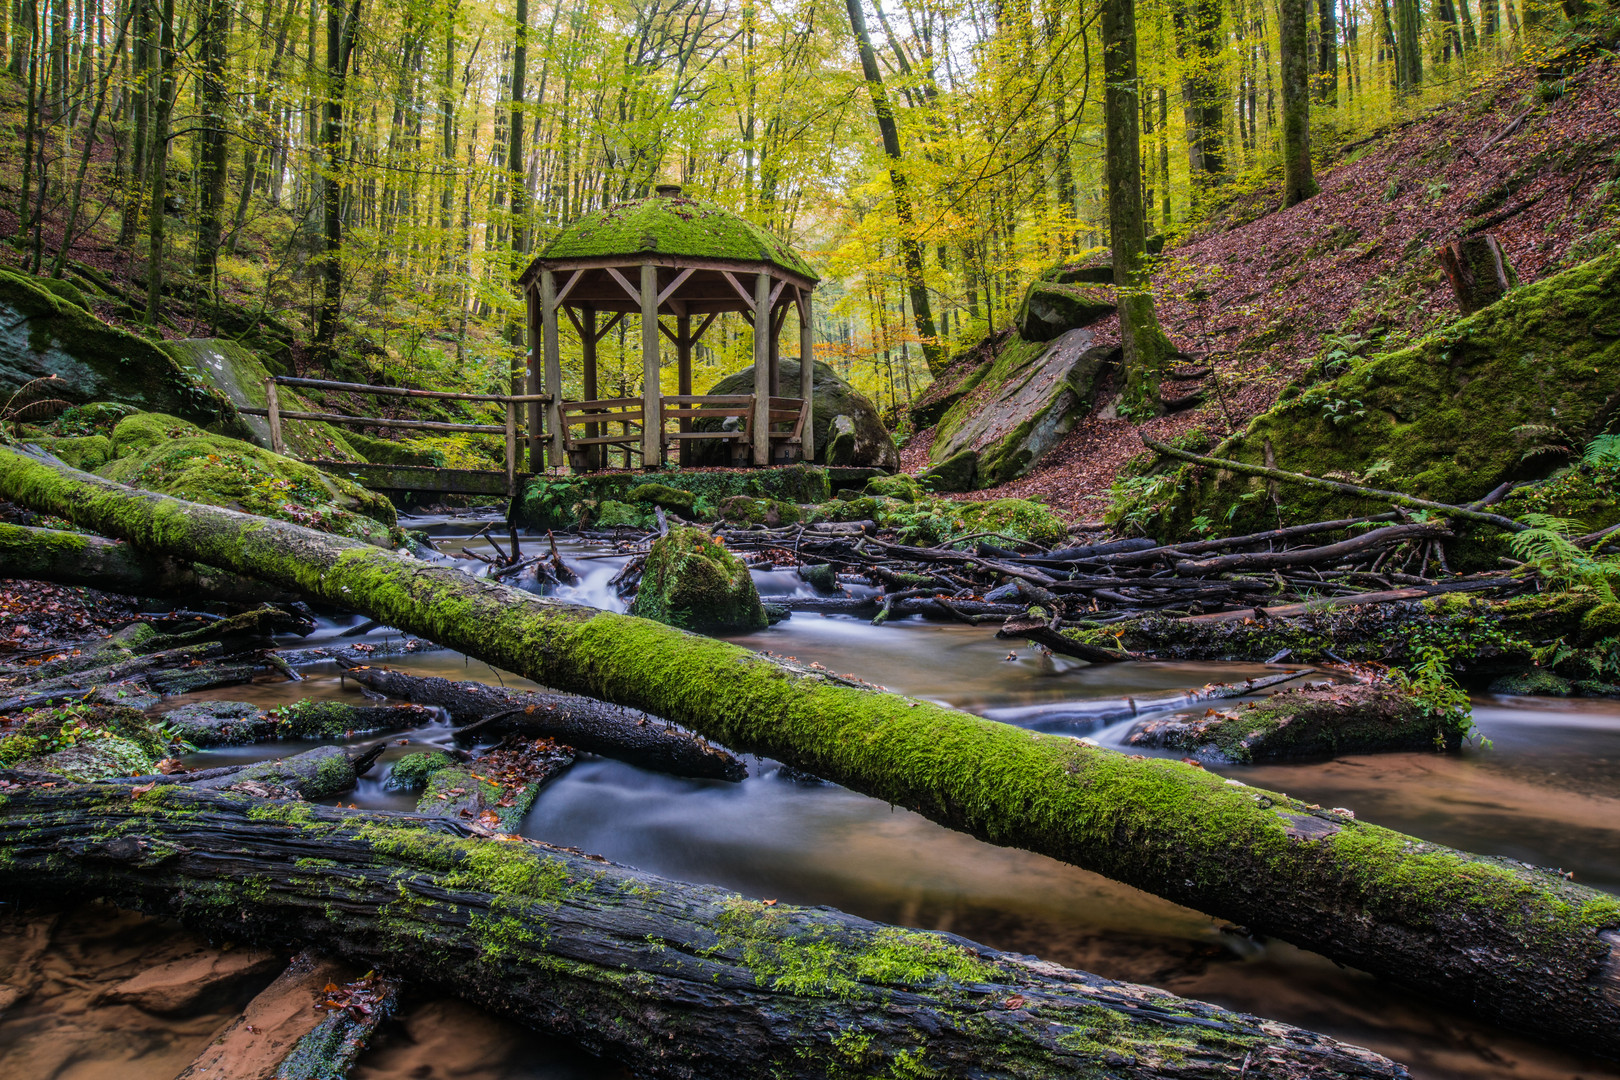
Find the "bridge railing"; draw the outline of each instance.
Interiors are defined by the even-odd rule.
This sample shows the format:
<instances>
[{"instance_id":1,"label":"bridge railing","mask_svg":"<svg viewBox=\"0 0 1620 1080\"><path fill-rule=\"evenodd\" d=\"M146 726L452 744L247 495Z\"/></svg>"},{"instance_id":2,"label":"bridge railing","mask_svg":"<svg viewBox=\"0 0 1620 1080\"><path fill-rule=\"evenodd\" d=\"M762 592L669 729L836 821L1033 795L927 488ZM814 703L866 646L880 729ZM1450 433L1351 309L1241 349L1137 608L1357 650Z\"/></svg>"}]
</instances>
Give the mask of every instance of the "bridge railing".
<instances>
[{"instance_id":1,"label":"bridge railing","mask_svg":"<svg viewBox=\"0 0 1620 1080\"><path fill-rule=\"evenodd\" d=\"M277 376L265 381L267 408L243 407L237 411L245 414L268 417L272 451L285 454L282 426L284 420L321 422L350 427L376 427L406 430L505 435L505 468L508 494L515 494L520 461L521 429L525 428L523 406L532 403L550 403L551 394L507 395L445 392L378 386L330 380ZM381 397L404 397L481 402L503 404L505 413L505 425L472 424L377 417L360 417L334 413L283 410L280 406L278 386L344 391Z\"/></svg>"}]
</instances>

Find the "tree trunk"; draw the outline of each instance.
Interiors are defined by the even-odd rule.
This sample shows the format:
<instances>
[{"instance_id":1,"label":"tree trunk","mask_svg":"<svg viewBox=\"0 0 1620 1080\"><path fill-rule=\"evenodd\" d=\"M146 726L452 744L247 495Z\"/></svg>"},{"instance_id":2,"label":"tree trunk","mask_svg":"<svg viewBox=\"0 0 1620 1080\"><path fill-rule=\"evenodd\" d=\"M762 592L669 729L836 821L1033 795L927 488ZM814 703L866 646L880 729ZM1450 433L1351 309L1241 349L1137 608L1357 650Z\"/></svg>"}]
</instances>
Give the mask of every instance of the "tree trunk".
<instances>
[{"instance_id":1,"label":"tree trunk","mask_svg":"<svg viewBox=\"0 0 1620 1080\"><path fill-rule=\"evenodd\" d=\"M0 449L0 496L162 553L226 568L333 602L555 688L634 707L683 724L737 751L765 755L988 841L1043 853L1398 982L1496 1021L1606 1054L1620 1052L1620 900L1515 861L1475 856L1318 811L1287 796L1228 785L1220 778L1171 760L1144 760L1000 724L916 699L907 699L649 621L558 602L326 533L143 492Z\"/></svg>"},{"instance_id":2,"label":"tree trunk","mask_svg":"<svg viewBox=\"0 0 1620 1080\"><path fill-rule=\"evenodd\" d=\"M937 375L944 369L946 358L939 342L924 276L923 251L916 227L903 161L897 126L866 25L860 0L845 0L886 157L889 161L891 182L900 229L900 244L905 267L914 321L926 363L931 374Z\"/></svg>"},{"instance_id":3,"label":"tree trunk","mask_svg":"<svg viewBox=\"0 0 1620 1080\"><path fill-rule=\"evenodd\" d=\"M1307 26L1310 0L1280 0L1280 61L1283 106L1282 145L1284 173L1283 207L1291 207L1318 193L1319 188L1313 174L1309 141L1309 117L1310 99L1307 69ZM1334 0L1323 0L1325 12Z\"/></svg>"},{"instance_id":4,"label":"tree trunk","mask_svg":"<svg viewBox=\"0 0 1620 1080\"><path fill-rule=\"evenodd\" d=\"M160 319L164 267L164 230L166 218L167 166L170 123L176 92L175 66L176 60L174 17L174 0L162 0L159 17L158 80L154 127L149 155L150 182L148 235L147 300L144 318L147 325L155 325Z\"/></svg>"},{"instance_id":5,"label":"tree trunk","mask_svg":"<svg viewBox=\"0 0 1620 1080\"><path fill-rule=\"evenodd\" d=\"M564 694L516 693L474 682L457 683L440 677L418 677L374 667L353 667L344 676L389 697L445 709L454 723L490 730L516 730L532 736L552 737L580 750L626 761L644 768L690 777L736 781L746 777L746 765L733 755L690 734L672 729L656 718L630 713L597 700Z\"/></svg>"},{"instance_id":6,"label":"tree trunk","mask_svg":"<svg viewBox=\"0 0 1620 1080\"><path fill-rule=\"evenodd\" d=\"M1141 87L1137 67L1137 41L1134 0L1105 0L1100 13L1104 52L1106 164L1113 276L1117 286L1127 404L1138 413L1157 409L1160 381L1176 351L1160 327L1151 291L1142 268L1145 234L1141 172L1139 124Z\"/></svg>"},{"instance_id":7,"label":"tree trunk","mask_svg":"<svg viewBox=\"0 0 1620 1080\"><path fill-rule=\"evenodd\" d=\"M1317 75L1314 97L1320 104L1331 107L1338 103L1338 32L1335 8L1338 0L1317 0L1320 4Z\"/></svg>"},{"instance_id":8,"label":"tree trunk","mask_svg":"<svg viewBox=\"0 0 1620 1080\"><path fill-rule=\"evenodd\" d=\"M436 984L476 1004L545 1031L569 1037L645 1076L729 1078L906 1075L997 1077L1106 1073L1126 1079L1248 1077L1258 1080L1406 1077L1405 1069L1369 1052L1282 1025L979 946L958 937L883 926L831 910L753 901L712 886L681 884L547 845L471 837L447 820L254 800L164 786L135 797L127 788L83 787L8 792L0 816L7 893L78 900L97 896L207 932L290 950L318 941L323 953L411 982Z\"/></svg>"},{"instance_id":9,"label":"tree trunk","mask_svg":"<svg viewBox=\"0 0 1620 1080\"><path fill-rule=\"evenodd\" d=\"M342 209L343 178L345 171L344 101L348 67L358 27L360 0L354 0L346 13L342 0L327 0L327 92L321 136L324 158L320 181L323 222L322 296L318 316L316 340L319 345L330 348L335 340L342 311L344 272L342 261L343 230Z\"/></svg>"},{"instance_id":10,"label":"tree trunk","mask_svg":"<svg viewBox=\"0 0 1620 1080\"><path fill-rule=\"evenodd\" d=\"M212 289L218 252L222 237L227 184L228 136L226 129L226 40L230 10L225 0L206 0L201 9L199 33L202 62L200 85L202 109L199 162L199 199L194 274L205 287Z\"/></svg>"},{"instance_id":11,"label":"tree trunk","mask_svg":"<svg viewBox=\"0 0 1620 1080\"><path fill-rule=\"evenodd\" d=\"M1463 314L1471 314L1501 299L1512 285L1507 258L1493 234L1475 233L1447 243L1437 253Z\"/></svg>"},{"instance_id":12,"label":"tree trunk","mask_svg":"<svg viewBox=\"0 0 1620 1080\"><path fill-rule=\"evenodd\" d=\"M145 553L129 545L78 533L0 524L0 567L8 577L92 588L140 597L183 597L187 603L218 601L249 603L296 601L296 594L275 589L256 580Z\"/></svg>"}]
</instances>

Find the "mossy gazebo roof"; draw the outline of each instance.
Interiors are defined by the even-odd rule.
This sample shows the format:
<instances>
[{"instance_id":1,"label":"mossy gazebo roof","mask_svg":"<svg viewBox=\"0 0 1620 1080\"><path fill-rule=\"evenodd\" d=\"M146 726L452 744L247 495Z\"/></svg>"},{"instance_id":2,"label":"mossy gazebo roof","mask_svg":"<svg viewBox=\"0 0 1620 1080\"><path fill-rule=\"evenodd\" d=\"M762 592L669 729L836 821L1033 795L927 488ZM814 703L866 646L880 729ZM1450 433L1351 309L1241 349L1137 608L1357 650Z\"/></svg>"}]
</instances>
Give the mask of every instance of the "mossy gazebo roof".
<instances>
[{"instance_id":1,"label":"mossy gazebo roof","mask_svg":"<svg viewBox=\"0 0 1620 1080\"><path fill-rule=\"evenodd\" d=\"M674 185L661 185L652 196L586 213L565 227L540 253L522 277L526 283L541 268L560 269L586 260L621 259L635 264L652 257L668 265L687 265L689 261L714 261L748 268L767 264L811 284L820 280L812 269L791 247L767 230L727 210L684 195Z\"/></svg>"}]
</instances>

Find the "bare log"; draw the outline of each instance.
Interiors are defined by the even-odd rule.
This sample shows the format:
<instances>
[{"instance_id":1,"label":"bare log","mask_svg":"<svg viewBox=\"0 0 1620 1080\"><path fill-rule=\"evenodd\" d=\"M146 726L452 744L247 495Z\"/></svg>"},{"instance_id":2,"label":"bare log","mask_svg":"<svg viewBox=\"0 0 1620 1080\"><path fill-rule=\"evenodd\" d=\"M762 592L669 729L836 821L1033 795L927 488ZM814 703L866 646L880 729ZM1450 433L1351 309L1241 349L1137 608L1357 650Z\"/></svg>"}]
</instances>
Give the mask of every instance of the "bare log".
<instances>
[{"instance_id":1,"label":"bare log","mask_svg":"<svg viewBox=\"0 0 1620 1080\"><path fill-rule=\"evenodd\" d=\"M1143 444L1160 453L1196 464L1280 481L1324 488L1346 494L1384 501L1402 507L1434 511L1447 516L1492 525L1511 532L1525 531L1526 526L1503 516L1415 497L1398 492L1372 488L1227 459L1210 457L1189 452L1151 438L1144 433L1140 436Z\"/></svg>"},{"instance_id":2,"label":"bare log","mask_svg":"<svg viewBox=\"0 0 1620 1080\"><path fill-rule=\"evenodd\" d=\"M1333 544L1283 551L1238 553L1201 560L1188 560L1177 562L1174 567L1179 575L1198 576L1245 570L1275 569L1335 562L1349 556L1407 541L1452 535L1442 523L1413 523L1376 529Z\"/></svg>"},{"instance_id":3,"label":"bare log","mask_svg":"<svg viewBox=\"0 0 1620 1080\"><path fill-rule=\"evenodd\" d=\"M735 750L763 754L986 840L1041 852L1378 974L1499 1022L1601 1052L1620 1053L1620 900L1515 861L1471 855L1361 822L1319 819L1302 801L1243 787L1177 762L1144 760L986 720L926 702L859 687L734 646L654 623L536 596L360 543L291 525L142 492L0 449L0 495L158 552L174 553L328 599L552 687L634 707L689 726Z\"/></svg>"},{"instance_id":4,"label":"bare log","mask_svg":"<svg viewBox=\"0 0 1620 1080\"><path fill-rule=\"evenodd\" d=\"M697 736L675 728L654 717L630 713L599 700L567 694L513 692L474 682L456 682L440 677L419 677L383 668L362 666L348 668L346 676L373 690L401 700L446 709L454 723L466 725L489 723L490 729L509 730L555 739L579 750L613 758L653 770L704 779L742 780L748 773L741 759Z\"/></svg>"},{"instance_id":5,"label":"bare log","mask_svg":"<svg viewBox=\"0 0 1620 1080\"><path fill-rule=\"evenodd\" d=\"M81 787L11 793L0 811L6 891L78 899L99 895L148 913L175 916L195 928L287 949L318 940L324 953L416 983L433 984L533 1027L569 1036L652 1077L823 1077L832 1074L1005 1078L1046 1075L1213 1080L1240 1074L1259 1080L1406 1078L1407 1070L1367 1051L1290 1027L992 949L949 935L900 930L825 909L761 903L711 886L682 884L546 845L475 838L434 819L249 800L166 787L135 798L127 790Z\"/></svg>"}]
</instances>

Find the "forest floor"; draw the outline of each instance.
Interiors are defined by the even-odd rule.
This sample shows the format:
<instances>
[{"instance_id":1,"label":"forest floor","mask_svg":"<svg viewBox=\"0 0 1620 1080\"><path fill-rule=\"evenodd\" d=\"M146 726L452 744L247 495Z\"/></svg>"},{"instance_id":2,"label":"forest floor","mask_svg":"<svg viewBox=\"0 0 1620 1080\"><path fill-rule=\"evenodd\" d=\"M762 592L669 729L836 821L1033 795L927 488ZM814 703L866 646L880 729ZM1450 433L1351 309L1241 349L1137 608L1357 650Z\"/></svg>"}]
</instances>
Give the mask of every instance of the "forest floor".
<instances>
[{"instance_id":1,"label":"forest floor","mask_svg":"<svg viewBox=\"0 0 1620 1080\"><path fill-rule=\"evenodd\" d=\"M1496 235L1522 283L1533 281L1599 254L1615 242L1616 206L1620 204L1620 64L1608 56L1585 63L1561 57L1505 71L1474 93L1327 152L1319 162L1320 194L1288 210L1278 210L1280 176L1256 190L1231 193L1209 221L1168 251L1155 282L1161 319L1172 340L1215 372L1203 381L1164 384L1167 399L1205 387L1207 400L1199 408L1137 424L1114 415L1115 390L1103 388L1089 413L1028 475L960 498L1037 497L1071 521L1098 520L1109 503L1109 490L1126 461L1143 452L1139 431L1163 440L1200 427L1218 439L1243 428L1326 351L1369 352L1396 348L1459 316L1434 248L1484 224ZM926 468L930 430L912 437L901 455L907 472ZM1107 322L1096 325L1101 340L1119 332Z\"/></svg>"}]
</instances>

